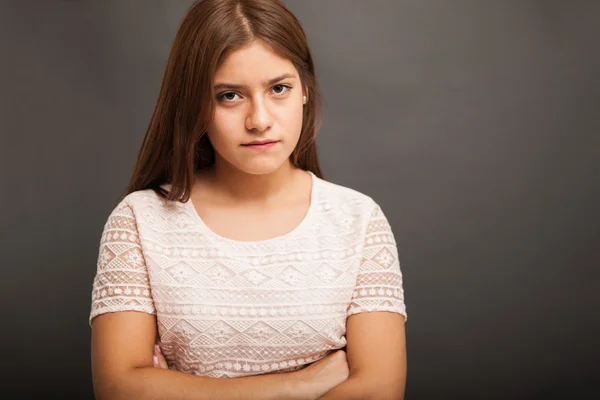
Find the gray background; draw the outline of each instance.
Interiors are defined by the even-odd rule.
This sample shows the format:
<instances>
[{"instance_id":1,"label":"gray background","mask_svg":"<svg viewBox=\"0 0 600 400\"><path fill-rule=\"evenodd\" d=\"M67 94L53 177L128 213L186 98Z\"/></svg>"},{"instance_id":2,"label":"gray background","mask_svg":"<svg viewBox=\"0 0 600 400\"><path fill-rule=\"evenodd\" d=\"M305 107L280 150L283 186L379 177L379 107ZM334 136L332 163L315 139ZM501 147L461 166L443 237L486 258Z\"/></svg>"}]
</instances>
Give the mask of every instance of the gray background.
<instances>
[{"instance_id":1,"label":"gray background","mask_svg":"<svg viewBox=\"0 0 600 400\"><path fill-rule=\"evenodd\" d=\"M408 361L407 399L521 399L586 398L599 390L597 370L599 326L598 311L600 196L600 78L600 1L588 0L361 0L287 0L307 31L326 100L325 123L318 140L326 178L369 194L381 204L392 224L399 246L409 317L407 325ZM102 226L126 184L156 99L170 45L190 0L115 0L111 1L5 0L0 2L0 169L3 183L1 224L2 398L91 398L89 306L98 247Z\"/></svg>"}]
</instances>

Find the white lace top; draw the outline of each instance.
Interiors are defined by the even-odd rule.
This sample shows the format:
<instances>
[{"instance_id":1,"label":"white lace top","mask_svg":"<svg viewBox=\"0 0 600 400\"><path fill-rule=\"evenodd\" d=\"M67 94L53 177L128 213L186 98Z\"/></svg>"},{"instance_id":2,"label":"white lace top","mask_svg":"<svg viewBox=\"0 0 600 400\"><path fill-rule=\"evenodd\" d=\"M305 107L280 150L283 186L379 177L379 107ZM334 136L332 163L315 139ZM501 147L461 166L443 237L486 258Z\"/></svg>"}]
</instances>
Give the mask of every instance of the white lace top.
<instances>
[{"instance_id":1,"label":"white lace top","mask_svg":"<svg viewBox=\"0 0 600 400\"><path fill-rule=\"evenodd\" d=\"M406 317L401 274L395 241L388 222L378 205L369 197L354 190L327 182L314 176L311 204L305 218L294 230L280 237L256 242L235 241L217 235L204 224L190 201L184 203L165 200L151 190L137 191L126 196L114 209L108 218L101 239L96 275L93 284L90 321L102 313L133 310L156 315L162 350L170 368L188 373L213 377L235 377L297 370L346 345L346 317L359 312L386 311L400 313Z\"/></svg>"}]
</instances>

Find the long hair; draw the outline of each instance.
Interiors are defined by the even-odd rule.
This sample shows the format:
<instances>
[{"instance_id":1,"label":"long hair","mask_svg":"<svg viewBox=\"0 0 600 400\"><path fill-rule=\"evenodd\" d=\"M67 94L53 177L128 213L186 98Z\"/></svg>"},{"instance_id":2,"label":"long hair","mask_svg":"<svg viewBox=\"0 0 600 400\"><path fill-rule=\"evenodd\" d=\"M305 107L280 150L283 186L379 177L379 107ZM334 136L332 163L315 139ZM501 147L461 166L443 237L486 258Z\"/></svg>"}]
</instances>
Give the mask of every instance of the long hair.
<instances>
[{"instance_id":1,"label":"long hair","mask_svg":"<svg viewBox=\"0 0 600 400\"><path fill-rule=\"evenodd\" d=\"M289 158L292 165L322 177L316 146L315 137L321 126L322 116L322 101L316 78L312 56L308 46L305 33L299 21L280 0L199 0L191 6L179 28L170 53L158 99L140 149L125 195L138 190L151 189L166 199L185 202L189 199L196 172L211 167L215 161L215 153L206 133L215 105L213 82L216 71L228 54L256 39L264 41L279 55L291 61L297 70L308 98L303 110L303 120L299 142ZM167 183L171 185L169 191L160 186Z\"/></svg>"}]
</instances>

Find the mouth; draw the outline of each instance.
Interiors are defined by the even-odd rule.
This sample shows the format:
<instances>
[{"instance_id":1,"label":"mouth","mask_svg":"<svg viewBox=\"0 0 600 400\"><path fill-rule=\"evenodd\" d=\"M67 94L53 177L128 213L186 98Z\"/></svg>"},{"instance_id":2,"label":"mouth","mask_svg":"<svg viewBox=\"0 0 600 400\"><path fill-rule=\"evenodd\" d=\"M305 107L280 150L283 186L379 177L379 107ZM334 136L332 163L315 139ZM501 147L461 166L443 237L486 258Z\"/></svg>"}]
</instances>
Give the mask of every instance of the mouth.
<instances>
[{"instance_id":1,"label":"mouth","mask_svg":"<svg viewBox=\"0 0 600 400\"><path fill-rule=\"evenodd\" d=\"M258 141L254 141L247 143L241 145L244 147L255 149L267 149L272 147L276 144L279 143L279 140L262 140Z\"/></svg>"}]
</instances>

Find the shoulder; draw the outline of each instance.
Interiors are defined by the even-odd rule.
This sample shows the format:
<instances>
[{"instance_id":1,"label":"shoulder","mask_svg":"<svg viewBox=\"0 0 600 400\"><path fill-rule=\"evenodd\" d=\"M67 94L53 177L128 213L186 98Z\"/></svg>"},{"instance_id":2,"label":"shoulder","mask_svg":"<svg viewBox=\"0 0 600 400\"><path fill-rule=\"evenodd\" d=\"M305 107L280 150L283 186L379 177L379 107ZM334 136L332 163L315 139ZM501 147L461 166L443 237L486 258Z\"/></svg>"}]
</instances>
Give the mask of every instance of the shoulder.
<instances>
[{"instance_id":1,"label":"shoulder","mask_svg":"<svg viewBox=\"0 0 600 400\"><path fill-rule=\"evenodd\" d=\"M137 221L143 221L149 219L153 219L157 216L161 215L165 216L179 208L181 203L173 201L167 200L152 189L145 189L136 191L129 194L122 198L114 208L112 214L116 213L129 215ZM168 185L162 185L163 188L168 188Z\"/></svg>"},{"instance_id":2,"label":"shoulder","mask_svg":"<svg viewBox=\"0 0 600 400\"><path fill-rule=\"evenodd\" d=\"M352 215L356 217L361 217L368 219L379 207L376 201L370 196L355 189L317 178L319 189L318 195L316 200L319 209L331 212L336 215L341 216Z\"/></svg>"}]
</instances>

